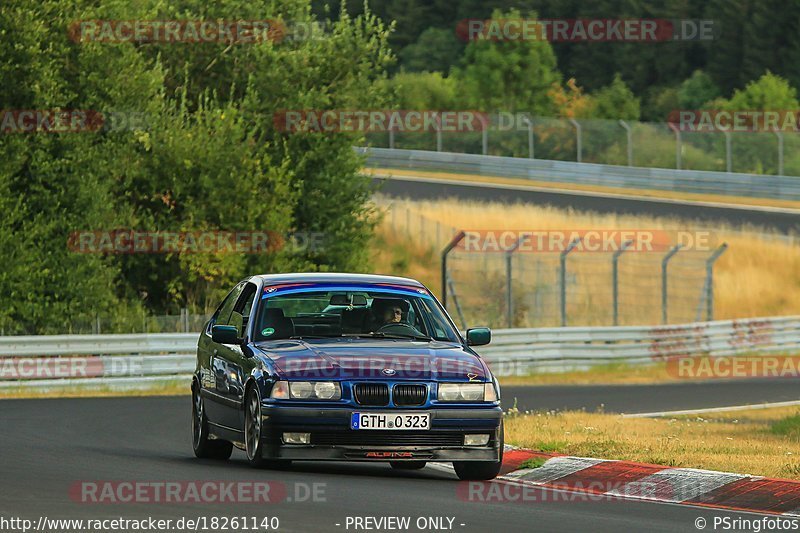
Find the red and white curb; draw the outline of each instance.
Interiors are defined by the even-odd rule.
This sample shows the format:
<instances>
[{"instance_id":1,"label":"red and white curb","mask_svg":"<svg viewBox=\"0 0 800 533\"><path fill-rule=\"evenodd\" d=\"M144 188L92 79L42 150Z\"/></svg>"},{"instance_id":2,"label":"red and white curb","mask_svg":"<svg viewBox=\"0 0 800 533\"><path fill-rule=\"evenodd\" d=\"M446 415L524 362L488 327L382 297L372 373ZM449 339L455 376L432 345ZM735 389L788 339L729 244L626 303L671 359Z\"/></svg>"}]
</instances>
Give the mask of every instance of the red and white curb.
<instances>
[{"instance_id":1,"label":"red and white curb","mask_svg":"<svg viewBox=\"0 0 800 533\"><path fill-rule=\"evenodd\" d=\"M740 474L688 468L676 468L626 461L566 456L507 447L499 480L523 486L546 488L567 492L589 494L608 499L629 499L800 517L800 481L776 479ZM538 468L521 468L522 463L537 458L545 461Z\"/></svg>"}]
</instances>

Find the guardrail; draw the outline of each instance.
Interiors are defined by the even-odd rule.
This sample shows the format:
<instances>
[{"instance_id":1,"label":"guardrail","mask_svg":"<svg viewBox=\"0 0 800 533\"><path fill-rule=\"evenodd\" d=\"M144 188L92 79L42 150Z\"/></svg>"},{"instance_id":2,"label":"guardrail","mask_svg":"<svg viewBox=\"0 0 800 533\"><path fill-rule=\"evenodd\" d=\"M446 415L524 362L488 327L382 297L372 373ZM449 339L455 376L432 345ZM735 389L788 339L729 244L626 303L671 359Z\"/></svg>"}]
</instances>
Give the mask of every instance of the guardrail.
<instances>
[{"instance_id":1,"label":"guardrail","mask_svg":"<svg viewBox=\"0 0 800 533\"><path fill-rule=\"evenodd\" d=\"M632 364L647 364L683 356L727 356L741 354L791 353L800 351L800 316L705 322L665 326L581 327L495 330L492 343L478 350L497 376L522 375L532 372L555 372L617 362ZM22 393L53 394L70 390L91 391L156 390L170 384L188 384L195 365L196 334L19 336L0 338L0 393Z\"/></svg>"},{"instance_id":2,"label":"guardrail","mask_svg":"<svg viewBox=\"0 0 800 533\"><path fill-rule=\"evenodd\" d=\"M497 375L524 375L531 372L553 372L587 368L611 363L646 364L683 357L708 356L758 355L774 353L792 353L800 351L800 316L729 320L658 326L577 327L500 330L495 333L492 343L479 351Z\"/></svg>"},{"instance_id":3,"label":"guardrail","mask_svg":"<svg viewBox=\"0 0 800 533\"><path fill-rule=\"evenodd\" d=\"M408 169L518 178L555 183L589 185L629 189L651 189L693 193L768 198L788 200L800 200L800 178L792 176L780 176L707 171L683 170L637 167L522 158L414 150L357 147L356 152L367 155L366 166L376 168Z\"/></svg>"}]
</instances>

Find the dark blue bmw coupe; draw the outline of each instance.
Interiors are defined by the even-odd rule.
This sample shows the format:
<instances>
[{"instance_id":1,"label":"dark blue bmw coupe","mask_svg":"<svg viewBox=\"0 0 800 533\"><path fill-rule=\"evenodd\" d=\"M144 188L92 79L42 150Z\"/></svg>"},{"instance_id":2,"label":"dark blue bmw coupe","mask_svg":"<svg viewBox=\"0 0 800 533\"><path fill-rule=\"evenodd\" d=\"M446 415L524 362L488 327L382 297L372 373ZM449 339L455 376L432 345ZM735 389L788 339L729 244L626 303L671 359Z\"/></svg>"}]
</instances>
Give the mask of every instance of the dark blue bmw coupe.
<instances>
[{"instance_id":1,"label":"dark blue bmw coupe","mask_svg":"<svg viewBox=\"0 0 800 533\"><path fill-rule=\"evenodd\" d=\"M470 347L490 343L491 333L487 328L469 329L464 339L438 301L424 285L408 278L350 274L286 274L253 276L237 284L219 306L199 337L196 373L193 378L193 446L196 457L229 459L233 445L244 450L252 466L284 466L295 460L380 461L399 469L420 469L429 461L452 462L459 479L493 479L499 472L503 454L503 429L499 385L484 362Z\"/></svg>"}]
</instances>

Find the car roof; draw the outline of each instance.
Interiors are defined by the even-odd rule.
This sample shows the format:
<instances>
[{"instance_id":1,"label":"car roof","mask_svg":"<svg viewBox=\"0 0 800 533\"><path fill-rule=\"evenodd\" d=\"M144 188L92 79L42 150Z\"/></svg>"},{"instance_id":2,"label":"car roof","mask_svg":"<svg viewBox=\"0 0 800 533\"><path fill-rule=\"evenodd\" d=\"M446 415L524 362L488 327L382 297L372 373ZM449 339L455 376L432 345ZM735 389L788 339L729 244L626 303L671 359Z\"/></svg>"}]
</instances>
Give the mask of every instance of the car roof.
<instances>
[{"instance_id":1,"label":"car roof","mask_svg":"<svg viewBox=\"0 0 800 533\"><path fill-rule=\"evenodd\" d=\"M253 278L262 280L263 284L269 284L273 285L297 283L301 282L308 283L345 283L368 284L392 284L403 285L413 287L424 288L424 285L414 279L394 276L367 274L341 273L288 273L284 274L268 274L253 276Z\"/></svg>"}]
</instances>

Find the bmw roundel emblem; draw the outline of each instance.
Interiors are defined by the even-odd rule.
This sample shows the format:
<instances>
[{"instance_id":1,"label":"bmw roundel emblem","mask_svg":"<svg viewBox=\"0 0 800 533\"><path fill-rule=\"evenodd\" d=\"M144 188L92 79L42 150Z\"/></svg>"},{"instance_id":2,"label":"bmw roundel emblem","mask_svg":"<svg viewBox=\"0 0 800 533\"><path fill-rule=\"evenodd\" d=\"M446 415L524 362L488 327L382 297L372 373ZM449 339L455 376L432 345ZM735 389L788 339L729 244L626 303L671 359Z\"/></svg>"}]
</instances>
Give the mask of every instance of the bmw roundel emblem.
<instances>
[{"instance_id":1,"label":"bmw roundel emblem","mask_svg":"<svg viewBox=\"0 0 800 533\"><path fill-rule=\"evenodd\" d=\"M387 376L392 376L396 374L396 372L394 369L386 368L382 370L382 373Z\"/></svg>"}]
</instances>

